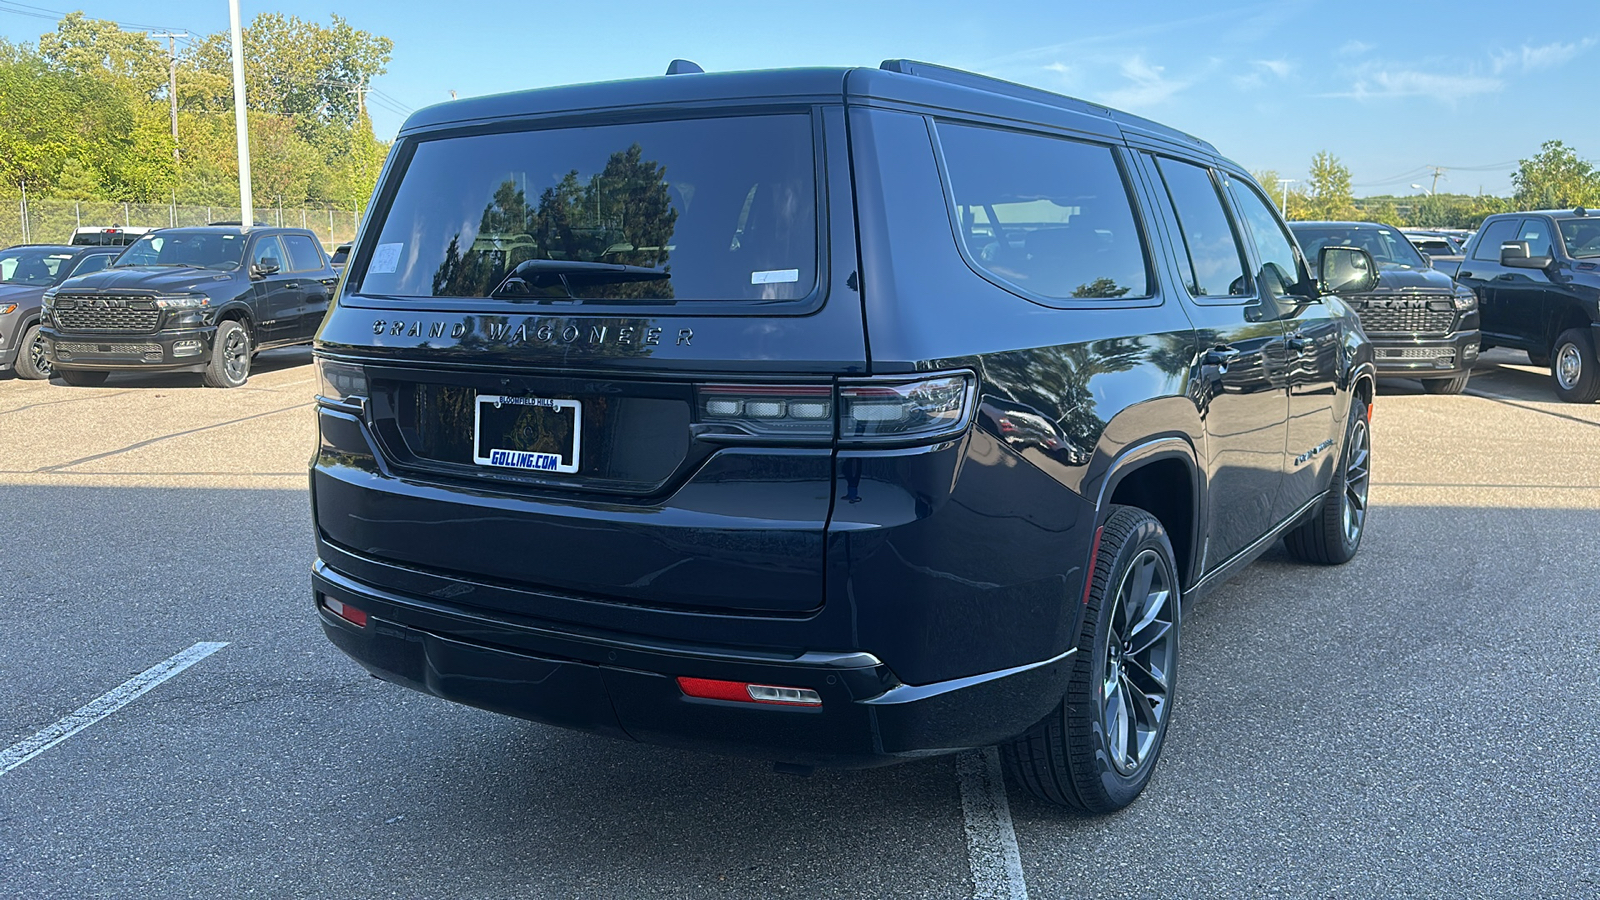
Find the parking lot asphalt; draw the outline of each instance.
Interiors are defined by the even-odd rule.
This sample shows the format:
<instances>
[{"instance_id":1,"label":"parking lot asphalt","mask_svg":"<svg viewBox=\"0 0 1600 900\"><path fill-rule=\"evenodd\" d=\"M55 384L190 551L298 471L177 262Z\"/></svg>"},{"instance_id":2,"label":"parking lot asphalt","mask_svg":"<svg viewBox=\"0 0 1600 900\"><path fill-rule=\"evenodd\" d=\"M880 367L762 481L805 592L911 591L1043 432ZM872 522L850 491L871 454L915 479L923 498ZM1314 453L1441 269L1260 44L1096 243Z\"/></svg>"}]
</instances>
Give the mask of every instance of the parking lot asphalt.
<instances>
[{"instance_id":1,"label":"parking lot asphalt","mask_svg":"<svg viewBox=\"0 0 1600 900\"><path fill-rule=\"evenodd\" d=\"M562 731L446 703L371 679L324 641L309 602L311 543L305 469L314 438L307 352L270 353L244 390L205 391L190 377L115 377L102 389L0 380L0 748L15 746L124 682L202 641L228 644L61 742L0 774L0 894L22 897L973 897L975 890L956 762L946 757L870 771L782 775L754 762L647 747ZM1368 532L1358 559L1337 569L1299 566L1278 549L1193 607L1185 623L1179 695L1164 757L1144 797L1116 816L1081 819L1009 790L1011 820L1028 896L1594 896L1600 893L1600 654L1600 407L1557 403L1546 374L1515 353L1489 352L1464 396L1426 396L1415 381L1385 381L1374 406L1374 486Z\"/></svg>"}]
</instances>

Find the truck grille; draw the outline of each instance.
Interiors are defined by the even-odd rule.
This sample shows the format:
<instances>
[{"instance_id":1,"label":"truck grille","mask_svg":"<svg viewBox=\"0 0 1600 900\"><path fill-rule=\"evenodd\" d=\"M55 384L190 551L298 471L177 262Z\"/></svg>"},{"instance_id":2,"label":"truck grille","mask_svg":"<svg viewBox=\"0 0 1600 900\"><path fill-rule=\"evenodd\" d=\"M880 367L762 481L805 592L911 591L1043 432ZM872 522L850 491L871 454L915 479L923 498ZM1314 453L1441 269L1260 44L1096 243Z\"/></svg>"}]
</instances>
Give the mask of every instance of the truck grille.
<instances>
[{"instance_id":1,"label":"truck grille","mask_svg":"<svg viewBox=\"0 0 1600 900\"><path fill-rule=\"evenodd\" d=\"M52 315L58 330L70 332L124 333L151 333L157 330L162 311L155 306L153 298L146 296L117 296L63 295L56 298Z\"/></svg>"},{"instance_id":2,"label":"truck grille","mask_svg":"<svg viewBox=\"0 0 1600 900\"><path fill-rule=\"evenodd\" d=\"M1441 335L1450 333L1455 329L1456 313L1449 297L1430 297L1398 298L1392 297L1362 299L1357 305L1357 312L1364 330L1370 333L1396 333Z\"/></svg>"}]
</instances>

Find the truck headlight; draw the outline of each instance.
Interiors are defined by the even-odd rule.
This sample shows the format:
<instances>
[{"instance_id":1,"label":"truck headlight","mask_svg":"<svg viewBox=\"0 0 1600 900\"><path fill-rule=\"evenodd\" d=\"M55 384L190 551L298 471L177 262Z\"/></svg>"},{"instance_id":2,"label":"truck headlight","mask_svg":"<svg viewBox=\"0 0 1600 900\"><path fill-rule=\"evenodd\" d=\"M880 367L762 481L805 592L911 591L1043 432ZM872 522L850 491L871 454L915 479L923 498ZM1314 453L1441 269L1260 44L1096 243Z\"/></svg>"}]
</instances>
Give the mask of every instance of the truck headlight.
<instances>
[{"instance_id":1,"label":"truck headlight","mask_svg":"<svg viewBox=\"0 0 1600 900\"><path fill-rule=\"evenodd\" d=\"M1459 311L1469 311L1477 308L1477 301L1475 292L1468 290L1458 291L1453 295L1453 304L1455 309Z\"/></svg>"},{"instance_id":2,"label":"truck headlight","mask_svg":"<svg viewBox=\"0 0 1600 900\"><path fill-rule=\"evenodd\" d=\"M173 293L156 295L155 304L158 308L169 309L197 309L209 306L209 297L201 293Z\"/></svg>"}]
</instances>

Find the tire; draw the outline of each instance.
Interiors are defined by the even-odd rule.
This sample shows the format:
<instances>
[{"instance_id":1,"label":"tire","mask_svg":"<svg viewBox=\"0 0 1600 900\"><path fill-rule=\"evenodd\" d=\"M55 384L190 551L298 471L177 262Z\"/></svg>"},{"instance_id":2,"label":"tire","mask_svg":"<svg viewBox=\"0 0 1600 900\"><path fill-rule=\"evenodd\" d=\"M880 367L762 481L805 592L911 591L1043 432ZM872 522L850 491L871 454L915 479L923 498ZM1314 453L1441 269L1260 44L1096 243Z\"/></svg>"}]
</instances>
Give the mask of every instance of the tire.
<instances>
[{"instance_id":1,"label":"tire","mask_svg":"<svg viewBox=\"0 0 1600 900\"><path fill-rule=\"evenodd\" d=\"M1470 378L1470 373L1465 373L1450 378L1420 379L1425 392L1432 394L1459 394L1463 392Z\"/></svg>"},{"instance_id":2,"label":"tire","mask_svg":"<svg viewBox=\"0 0 1600 900\"><path fill-rule=\"evenodd\" d=\"M1285 534L1285 547L1291 555L1300 561L1326 565L1338 565L1348 562L1358 551L1365 526L1370 475L1370 425L1365 402L1357 397L1352 403L1347 422L1344 448L1324 502L1314 509L1310 519Z\"/></svg>"},{"instance_id":3,"label":"tire","mask_svg":"<svg viewBox=\"0 0 1600 900\"><path fill-rule=\"evenodd\" d=\"M226 320L219 324L214 337L211 357L202 376L205 386L216 388L235 388L244 385L248 379L253 359L249 334L238 321Z\"/></svg>"},{"instance_id":4,"label":"tire","mask_svg":"<svg viewBox=\"0 0 1600 900\"><path fill-rule=\"evenodd\" d=\"M1115 505L1102 530L1071 678L1065 697L1056 710L1002 750L1013 779L1043 801L1090 813L1109 813L1130 804L1146 786L1157 763L1169 722L1176 683L1181 607L1176 564L1169 540L1160 522L1142 509Z\"/></svg>"},{"instance_id":5,"label":"tire","mask_svg":"<svg viewBox=\"0 0 1600 900\"><path fill-rule=\"evenodd\" d=\"M1600 398L1600 362L1597 363L1591 328L1565 330L1558 337L1553 349L1550 364L1556 394L1561 400L1571 403L1592 403Z\"/></svg>"},{"instance_id":6,"label":"tire","mask_svg":"<svg viewBox=\"0 0 1600 900\"><path fill-rule=\"evenodd\" d=\"M108 371L100 370L59 369L54 371L53 375L59 378L68 385L84 387L91 387L103 385L110 374Z\"/></svg>"},{"instance_id":7,"label":"tire","mask_svg":"<svg viewBox=\"0 0 1600 900\"><path fill-rule=\"evenodd\" d=\"M23 332L15 365L15 372L18 377L30 380L43 380L51 377L52 366L38 325L33 325Z\"/></svg>"}]
</instances>

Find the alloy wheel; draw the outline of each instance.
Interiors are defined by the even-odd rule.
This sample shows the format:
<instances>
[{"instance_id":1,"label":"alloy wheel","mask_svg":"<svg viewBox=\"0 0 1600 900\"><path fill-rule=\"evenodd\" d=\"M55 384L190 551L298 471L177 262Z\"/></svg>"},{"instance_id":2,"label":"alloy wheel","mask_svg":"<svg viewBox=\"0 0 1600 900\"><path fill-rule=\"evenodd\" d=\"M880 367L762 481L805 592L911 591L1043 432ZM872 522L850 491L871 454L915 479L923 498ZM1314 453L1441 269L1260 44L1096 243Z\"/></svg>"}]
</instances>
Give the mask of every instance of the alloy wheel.
<instances>
[{"instance_id":1,"label":"alloy wheel","mask_svg":"<svg viewBox=\"0 0 1600 900\"><path fill-rule=\"evenodd\" d=\"M1342 500L1342 518L1346 542L1353 545L1361 536L1367 507L1370 476L1370 452L1368 426L1364 420L1358 420L1352 430L1346 465L1344 492Z\"/></svg>"},{"instance_id":2,"label":"alloy wheel","mask_svg":"<svg viewBox=\"0 0 1600 900\"><path fill-rule=\"evenodd\" d=\"M1103 722L1112 764L1123 775L1132 774L1146 761L1155 745L1167 713L1176 651L1174 596L1171 573L1156 550L1146 549L1133 560L1116 592L1110 620L1102 695L1104 699Z\"/></svg>"},{"instance_id":3,"label":"alloy wheel","mask_svg":"<svg viewBox=\"0 0 1600 900\"><path fill-rule=\"evenodd\" d=\"M42 335L35 334L34 339L25 350L34 369L45 379L49 379L52 374L52 368L46 346L45 339Z\"/></svg>"},{"instance_id":4,"label":"alloy wheel","mask_svg":"<svg viewBox=\"0 0 1600 900\"><path fill-rule=\"evenodd\" d=\"M228 336L222 349L224 356L224 368L231 381L242 381L248 373L249 361L247 341L246 336L242 330L233 330Z\"/></svg>"}]
</instances>

